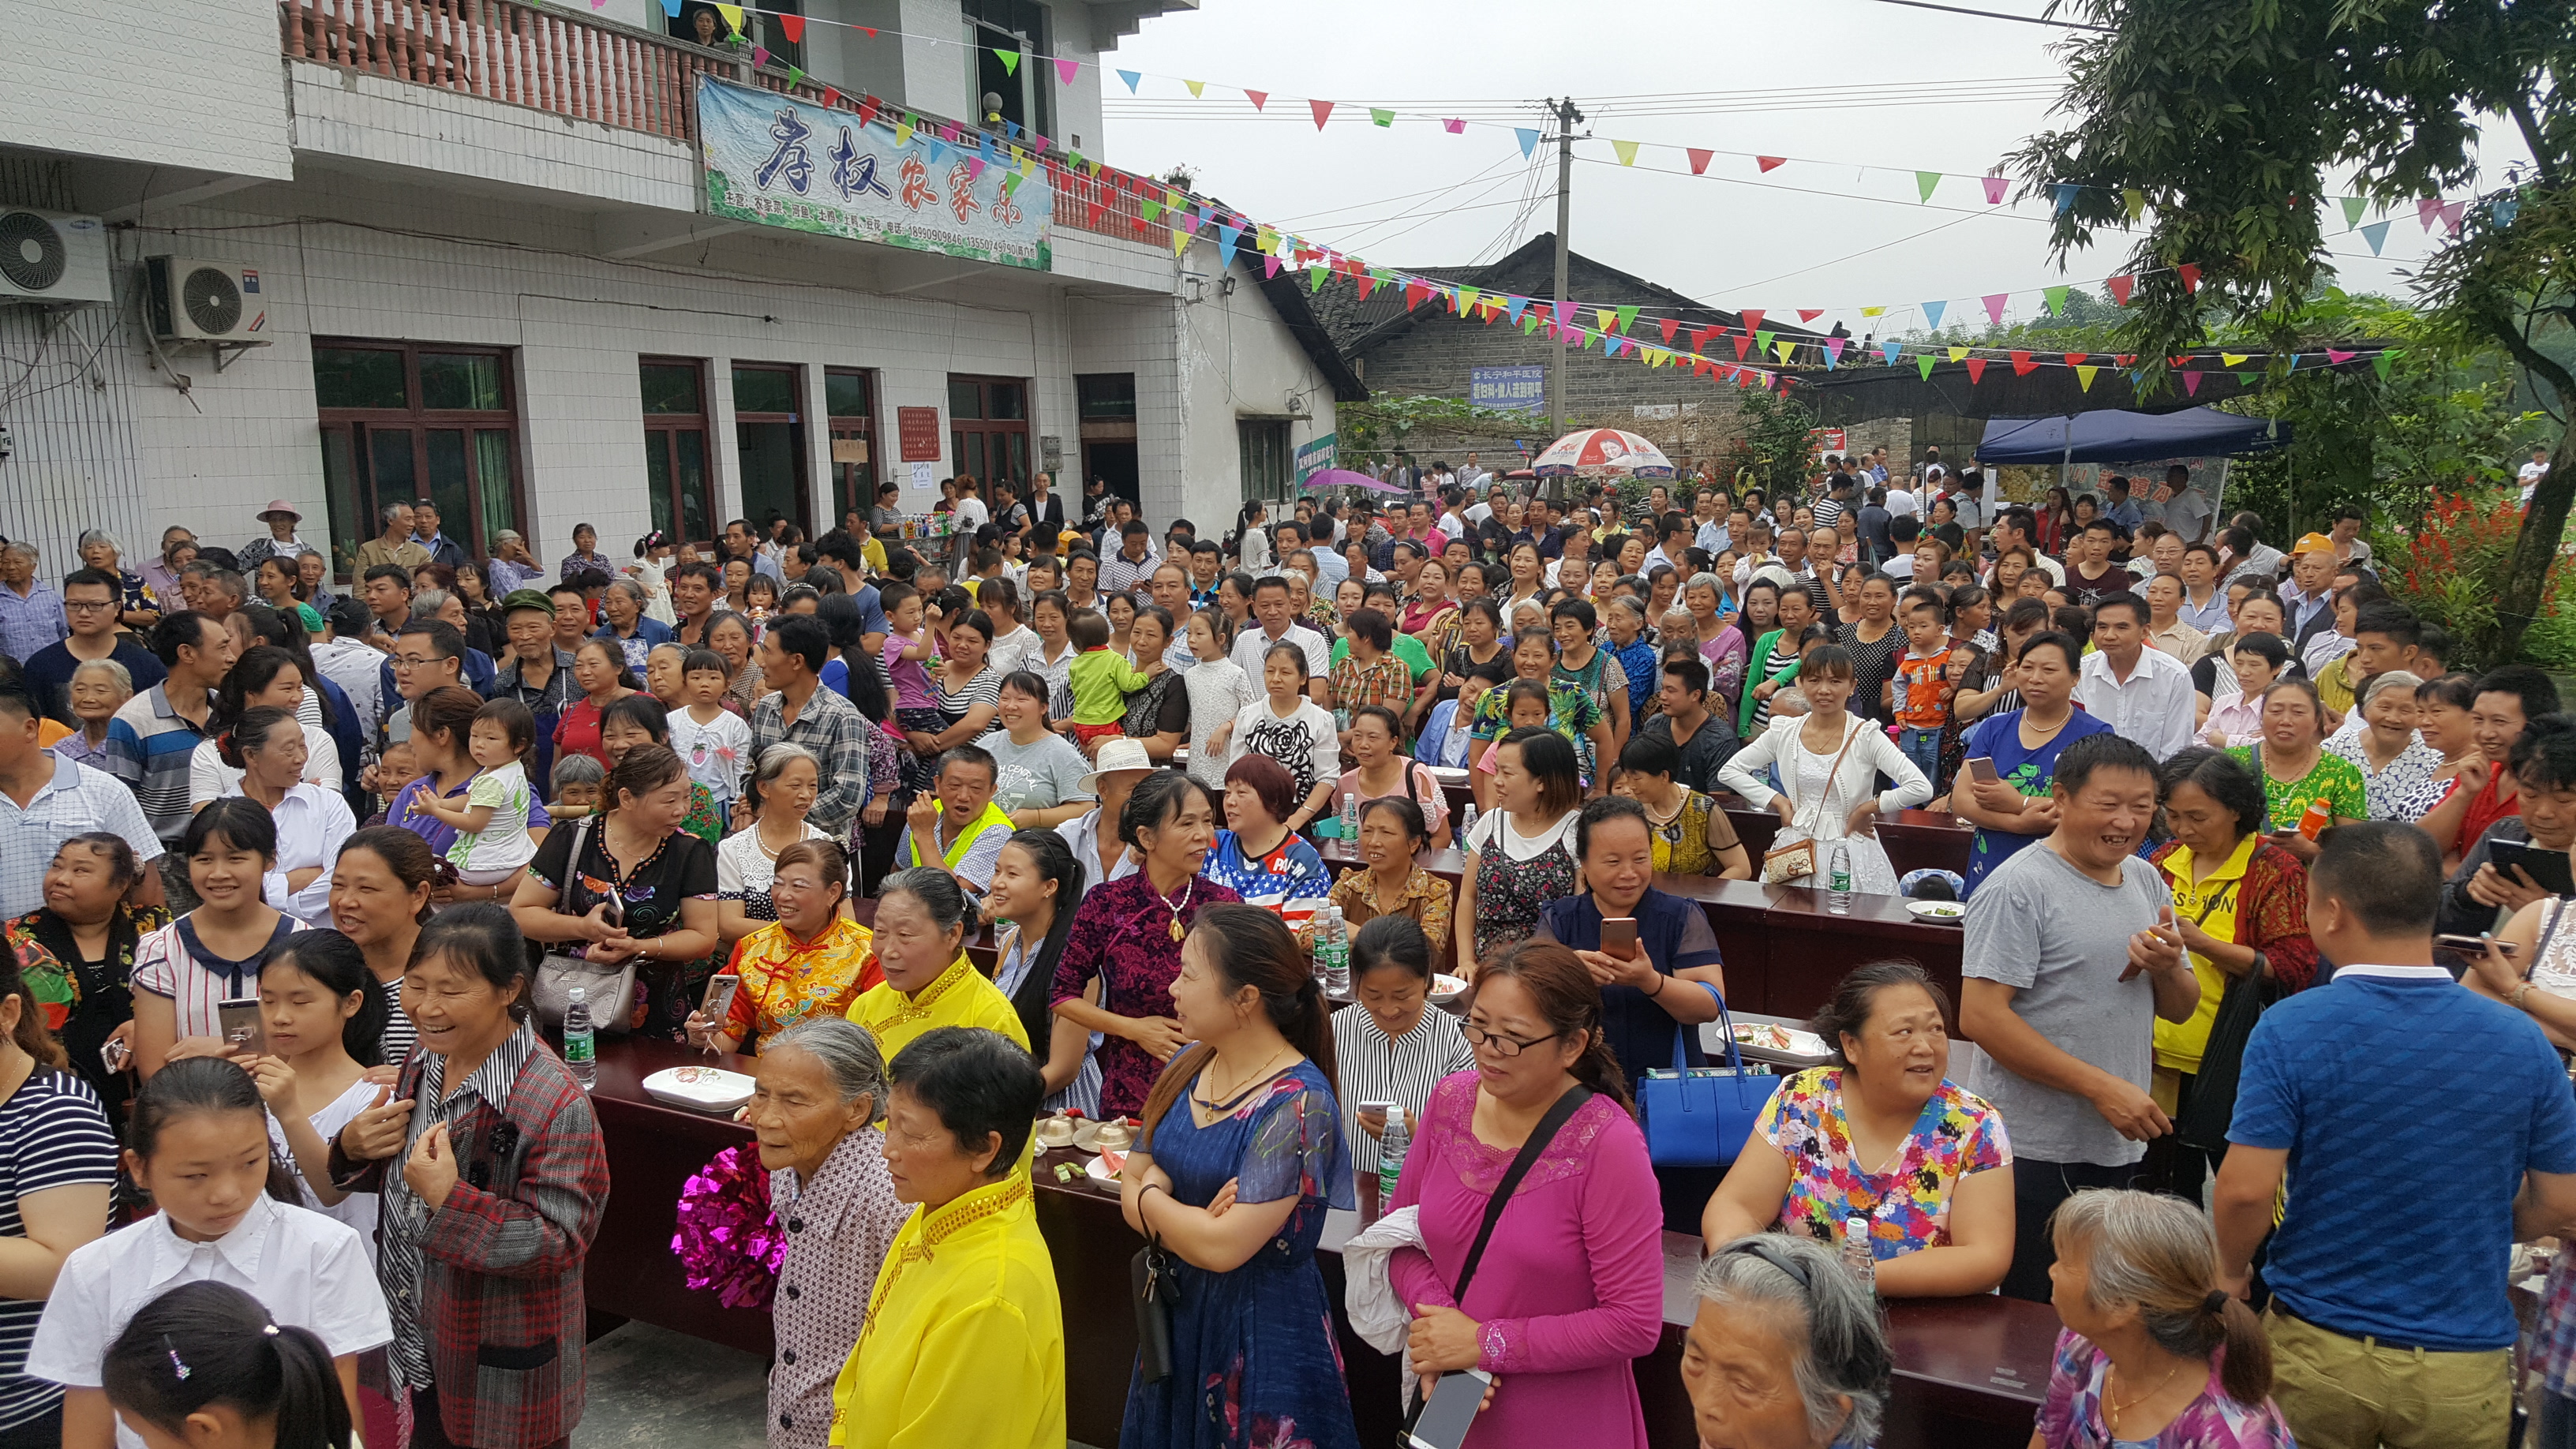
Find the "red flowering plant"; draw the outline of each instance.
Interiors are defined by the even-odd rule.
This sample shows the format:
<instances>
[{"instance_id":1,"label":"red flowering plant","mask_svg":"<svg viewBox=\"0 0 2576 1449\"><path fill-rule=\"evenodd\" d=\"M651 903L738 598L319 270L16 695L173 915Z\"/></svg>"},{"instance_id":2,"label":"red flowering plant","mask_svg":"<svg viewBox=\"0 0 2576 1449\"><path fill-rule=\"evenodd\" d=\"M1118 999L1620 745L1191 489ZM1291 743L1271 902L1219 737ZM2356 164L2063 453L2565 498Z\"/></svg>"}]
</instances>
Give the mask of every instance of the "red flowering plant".
<instances>
[{"instance_id":1,"label":"red flowering plant","mask_svg":"<svg viewBox=\"0 0 2576 1449\"><path fill-rule=\"evenodd\" d=\"M2379 547L2387 587L2426 620L2450 631L2457 643L2452 667L2478 669L2513 661L2499 657L2501 637L2497 609L2524 517L2517 489L2435 492L2415 532L2384 536ZM2567 612L2568 574L2563 555L2546 580L2541 607L2522 643L2531 662L2562 669L2576 663L2576 627Z\"/></svg>"}]
</instances>

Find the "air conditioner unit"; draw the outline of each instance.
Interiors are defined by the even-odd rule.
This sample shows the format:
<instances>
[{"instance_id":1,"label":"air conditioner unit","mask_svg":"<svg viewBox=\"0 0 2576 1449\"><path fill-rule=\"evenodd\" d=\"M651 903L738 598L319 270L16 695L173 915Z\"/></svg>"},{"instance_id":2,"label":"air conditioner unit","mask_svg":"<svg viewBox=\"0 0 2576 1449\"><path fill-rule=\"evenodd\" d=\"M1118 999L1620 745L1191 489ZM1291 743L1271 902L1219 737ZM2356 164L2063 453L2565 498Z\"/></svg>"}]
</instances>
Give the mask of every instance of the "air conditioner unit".
<instances>
[{"instance_id":1,"label":"air conditioner unit","mask_svg":"<svg viewBox=\"0 0 2576 1449\"><path fill-rule=\"evenodd\" d=\"M172 256L154 256L146 261L147 305L154 334L163 341L244 344L265 343L266 314L258 270L234 263L217 263Z\"/></svg>"},{"instance_id":2,"label":"air conditioner unit","mask_svg":"<svg viewBox=\"0 0 2576 1449\"><path fill-rule=\"evenodd\" d=\"M107 303L113 301L107 233L97 217L15 208L0 208L0 301L48 304Z\"/></svg>"}]
</instances>

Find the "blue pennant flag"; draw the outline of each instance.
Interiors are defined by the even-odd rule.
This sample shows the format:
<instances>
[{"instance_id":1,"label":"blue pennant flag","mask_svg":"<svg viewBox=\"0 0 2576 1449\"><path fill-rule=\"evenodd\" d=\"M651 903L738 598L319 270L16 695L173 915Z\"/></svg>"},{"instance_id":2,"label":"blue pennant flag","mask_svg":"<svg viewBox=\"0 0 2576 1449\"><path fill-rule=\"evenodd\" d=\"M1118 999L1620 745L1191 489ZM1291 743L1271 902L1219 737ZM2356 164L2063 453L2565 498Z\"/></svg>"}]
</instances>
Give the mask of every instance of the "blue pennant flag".
<instances>
[{"instance_id":1,"label":"blue pennant flag","mask_svg":"<svg viewBox=\"0 0 2576 1449\"><path fill-rule=\"evenodd\" d=\"M1938 329L1946 309L1946 301L1932 301L1920 304L1928 328Z\"/></svg>"},{"instance_id":2,"label":"blue pennant flag","mask_svg":"<svg viewBox=\"0 0 2576 1449\"><path fill-rule=\"evenodd\" d=\"M662 0L662 6L670 19L678 19L681 12L681 0Z\"/></svg>"},{"instance_id":3,"label":"blue pennant flag","mask_svg":"<svg viewBox=\"0 0 2576 1449\"><path fill-rule=\"evenodd\" d=\"M1902 351L1903 343L1892 340L1880 344L1880 349L1886 362L1891 365L1897 361Z\"/></svg>"},{"instance_id":4,"label":"blue pennant flag","mask_svg":"<svg viewBox=\"0 0 2576 1449\"><path fill-rule=\"evenodd\" d=\"M2056 183L2053 188L2055 200L2055 213L2062 216L2069 211L2075 202L2080 188L2076 183Z\"/></svg>"},{"instance_id":5,"label":"blue pennant flag","mask_svg":"<svg viewBox=\"0 0 2576 1449\"><path fill-rule=\"evenodd\" d=\"M1525 158L1530 157L1541 137L1539 130L1524 128L1514 128L1520 147ZM666 0L666 4L676 4L678 0Z\"/></svg>"},{"instance_id":6,"label":"blue pennant flag","mask_svg":"<svg viewBox=\"0 0 2576 1449\"><path fill-rule=\"evenodd\" d=\"M942 165L948 149L947 145L936 137L923 132L916 132L917 137L925 142L929 153L929 165L934 168Z\"/></svg>"},{"instance_id":7,"label":"blue pennant flag","mask_svg":"<svg viewBox=\"0 0 2576 1449\"><path fill-rule=\"evenodd\" d=\"M1219 250L1221 267L1230 268L1242 233L1242 228L1222 224L1218 229Z\"/></svg>"},{"instance_id":8,"label":"blue pennant flag","mask_svg":"<svg viewBox=\"0 0 2576 1449\"><path fill-rule=\"evenodd\" d=\"M2492 204L2491 211L2492 224L2498 228L2510 227L2517 215L2519 207L2519 197L2507 196L2498 199Z\"/></svg>"},{"instance_id":9,"label":"blue pennant flag","mask_svg":"<svg viewBox=\"0 0 2576 1449\"><path fill-rule=\"evenodd\" d=\"M1141 73L1127 70L1120 70L1116 72L1130 89L1131 94L1135 94L1141 79Z\"/></svg>"},{"instance_id":10,"label":"blue pennant flag","mask_svg":"<svg viewBox=\"0 0 2576 1449\"><path fill-rule=\"evenodd\" d=\"M2391 225L2389 221L2384 220L2359 228L2365 240L2370 246L2374 256L2380 255Z\"/></svg>"},{"instance_id":11,"label":"blue pennant flag","mask_svg":"<svg viewBox=\"0 0 2576 1449\"><path fill-rule=\"evenodd\" d=\"M988 165L998 164L994 149L994 139L988 131L979 135L979 156Z\"/></svg>"},{"instance_id":12,"label":"blue pennant flag","mask_svg":"<svg viewBox=\"0 0 2576 1449\"><path fill-rule=\"evenodd\" d=\"M1507 298L1506 306L1507 320L1510 325L1518 325L1523 312L1527 306L1529 298L1514 295Z\"/></svg>"}]
</instances>

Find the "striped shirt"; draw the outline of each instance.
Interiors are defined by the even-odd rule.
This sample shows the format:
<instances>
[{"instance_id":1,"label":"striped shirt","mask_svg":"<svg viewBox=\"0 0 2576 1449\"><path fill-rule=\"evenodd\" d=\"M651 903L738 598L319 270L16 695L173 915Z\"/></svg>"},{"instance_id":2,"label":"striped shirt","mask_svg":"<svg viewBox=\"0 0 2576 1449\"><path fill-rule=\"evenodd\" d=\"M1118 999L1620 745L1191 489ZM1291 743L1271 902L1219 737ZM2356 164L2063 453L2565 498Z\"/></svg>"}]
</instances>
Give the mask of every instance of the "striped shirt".
<instances>
[{"instance_id":1,"label":"striped shirt","mask_svg":"<svg viewBox=\"0 0 2576 1449\"><path fill-rule=\"evenodd\" d=\"M57 745L53 776L22 808L6 792L0 792L0 917L14 918L42 907L42 877L61 843L79 834L102 831L125 837L140 862L150 863L163 853L161 842L128 788L102 770L63 757Z\"/></svg>"},{"instance_id":2,"label":"striped shirt","mask_svg":"<svg viewBox=\"0 0 2576 1449\"><path fill-rule=\"evenodd\" d=\"M175 844L184 833L192 813L189 802L191 762L196 747L212 737L174 710L165 685L156 685L121 706L111 721L108 748L113 775L132 788L157 837L166 844Z\"/></svg>"},{"instance_id":3,"label":"striped shirt","mask_svg":"<svg viewBox=\"0 0 2576 1449\"><path fill-rule=\"evenodd\" d=\"M98 1097L84 1081L69 1073L41 1068L0 1106L0 1239L26 1238L19 1203L24 1196L67 1186L112 1186L116 1176L117 1148ZM46 1303L36 1299L0 1299L0 1429L13 1429L43 1415L62 1400L60 1385L25 1375L28 1352Z\"/></svg>"},{"instance_id":4,"label":"striped shirt","mask_svg":"<svg viewBox=\"0 0 2576 1449\"><path fill-rule=\"evenodd\" d=\"M259 974L270 954L303 924L294 917L282 913L267 943L255 955L237 960L215 956L198 937L193 912L141 937L136 949L131 983L135 989L172 1000L176 1009L176 1037L220 1035L219 1003L257 995Z\"/></svg>"},{"instance_id":5,"label":"striped shirt","mask_svg":"<svg viewBox=\"0 0 2576 1449\"><path fill-rule=\"evenodd\" d=\"M388 1353L398 1383L407 1388L427 1387L433 1383L428 1325L423 1322L422 1288L427 1274L423 1243L429 1236L433 1210L413 1193L400 1170L387 1170L381 1184L379 1278L396 1310L394 1339ZM489 1105L496 1117L504 1112L514 1082L538 1046L533 1027L523 1020L451 1096L444 1090L445 1055L425 1053L402 1155L405 1159L432 1126L456 1122L465 1116L475 1097ZM453 1385L455 1392L467 1392L467 1385Z\"/></svg>"},{"instance_id":6,"label":"striped shirt","mask_svg":"<svg viewBox=\"0 0 2576 1449\"><path fill-rule=\"evenodd\" d=\"M1423 1111L1435 1086L1446 1076L1473 1068L1474 1062L1457 1018L1439 1007L1427 1005L1415 1027L1400 1039L1389 1039L1374 1017L1362 1006L1352 1005L1335 1012L1331 1018L1338 1075L1337 1092L1345 1137L1350 1144L1355 1170L1364 1174L1379 1171L1379 1140L1358 1126L1357 1115L1361 1103L1391 1103L1418 1115Z\"/></svg>"}]
</instances>

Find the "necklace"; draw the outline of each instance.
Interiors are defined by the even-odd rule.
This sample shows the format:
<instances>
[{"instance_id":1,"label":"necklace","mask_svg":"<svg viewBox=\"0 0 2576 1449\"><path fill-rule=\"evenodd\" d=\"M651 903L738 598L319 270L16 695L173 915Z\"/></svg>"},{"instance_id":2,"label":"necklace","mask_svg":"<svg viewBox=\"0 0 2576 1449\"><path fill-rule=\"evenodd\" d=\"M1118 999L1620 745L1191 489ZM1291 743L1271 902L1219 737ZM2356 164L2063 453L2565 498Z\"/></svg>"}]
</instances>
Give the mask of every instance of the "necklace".
<instances>
[{"instance_id":1,"label":"necklace","mask_svg":"<svg viewBox=\"0 0 2576 1449\"><path fill-rule=\"evenodd\" d=\"M1180 913L1188 907L1197 876L1193 875L1186 880L1177 903L1164 897L1147 882L1148 889L1171 914L1169 929L1170 938L1176 943L1183 940L1185 932L1179 919Z\"/></svg>"},{"instance_id":2,"label":"necklace","mask_svg":"<svg viewBox=\"0 0 2576 1449\"><path fill-rule=\"evenodd\" d=\"M1689 802L1690 792L1685 788L1677 792L1678 798L1671 808L1660 813L1651 804L1645 807L1650 824L1660 829L1671 825L1681 814Z\"/></svg>"},{"instance_id":3,"label":"necklace","mask_svg":"<svg viewBox=\"0 0 2576 1449\"><path fill-rule=\"evenodd\" d=\"M2118 1402L2111 1381L2118 1373L2116 1366L2106 1369L2104 1396L2106 1411L2106 1426L2117 1439L2120 1415L2159 1393L2175 1378L2182 1365L2178 1362L2154 1388L2129 1400L2125 1405Z\"/></svg>"},{"instance_id":4,"label":"necklace","mask_svg":"<svg viewBox=\"0 0 2576 1449\"><path fill-rule=\"evenodd\" d=\"M1201 1073L1201 1083L1205 1093L1198 1098L1199 1105L1213 1115L1224 1116L1236 1109L1250 1094L1277 1076L1268 1068L1291 1048L1284 1045L1255 1071L1248 1085L1240 1085L1235 1093L1221 1101L1214 1099L1215 1089L1207 1072Z\"/></svg>"}]
</instances>

